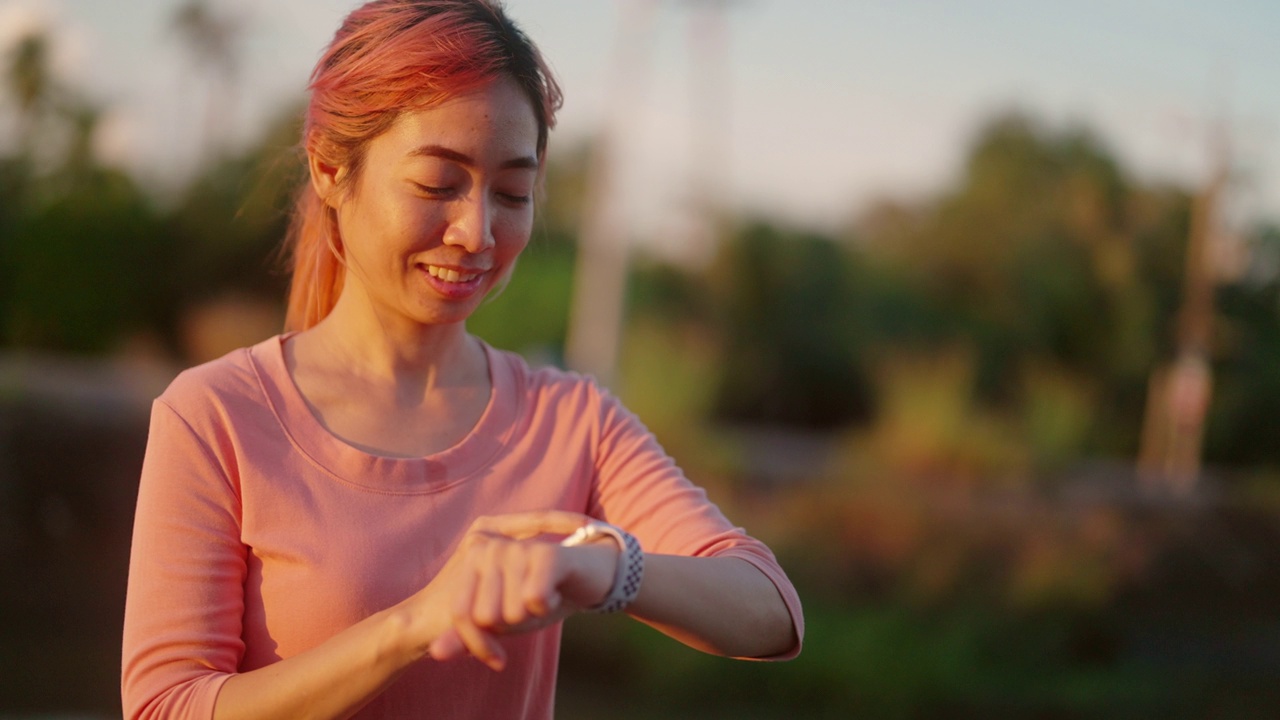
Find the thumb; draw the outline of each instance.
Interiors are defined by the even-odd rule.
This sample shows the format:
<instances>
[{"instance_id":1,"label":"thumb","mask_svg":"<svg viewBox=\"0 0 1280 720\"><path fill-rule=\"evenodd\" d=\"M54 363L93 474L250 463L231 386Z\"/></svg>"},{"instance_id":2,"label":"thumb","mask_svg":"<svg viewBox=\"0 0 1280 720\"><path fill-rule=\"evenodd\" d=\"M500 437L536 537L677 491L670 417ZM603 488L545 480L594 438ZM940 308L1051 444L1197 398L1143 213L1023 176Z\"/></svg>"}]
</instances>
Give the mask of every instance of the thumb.
<instances>
[{"instance_id":1,"label":"thumb","mask_svg":"<svg viewBox=\"0 0 1280 720\"><path fill-rule=\"evenodd\" d=\"M429 646L429 653L432 658L438 661L447 661L462 656L467 652L461 638L455 629L449 628L432 642Z\"/></svg>"}]
</instances>

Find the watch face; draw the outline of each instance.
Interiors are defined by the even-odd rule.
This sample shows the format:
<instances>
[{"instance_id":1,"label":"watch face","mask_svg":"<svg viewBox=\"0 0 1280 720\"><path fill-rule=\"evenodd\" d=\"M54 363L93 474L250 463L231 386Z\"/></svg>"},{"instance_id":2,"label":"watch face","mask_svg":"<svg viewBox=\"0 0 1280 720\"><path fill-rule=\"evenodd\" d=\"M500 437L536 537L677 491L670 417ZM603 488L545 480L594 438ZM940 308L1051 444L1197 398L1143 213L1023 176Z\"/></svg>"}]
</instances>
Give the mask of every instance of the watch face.
<instances>
[{"instance_id":1,"label":"watch face","mask_svg":"<svg viewBox=\"0 0 1280 720\"><path fill-rule=\"evenodd\" d=\"M616 541L620 547L626 548L620 534L609 525L598 521L591 521L579 528L571 535L562 541L561 545L566 547L580 545L601 537L607 537Z\"/></svg>"},{"instance_id":2,"label":"watch face","mask_svg":"<svg viewBox=\"0 0 1280 720\"><path fill-rule=\"evenodd\" d=\"M567 547L579 545L597 536L601 532L595 523L589 523L574 531L574 533L562 541L561 545Z\"/></svg>"}]
</instances>

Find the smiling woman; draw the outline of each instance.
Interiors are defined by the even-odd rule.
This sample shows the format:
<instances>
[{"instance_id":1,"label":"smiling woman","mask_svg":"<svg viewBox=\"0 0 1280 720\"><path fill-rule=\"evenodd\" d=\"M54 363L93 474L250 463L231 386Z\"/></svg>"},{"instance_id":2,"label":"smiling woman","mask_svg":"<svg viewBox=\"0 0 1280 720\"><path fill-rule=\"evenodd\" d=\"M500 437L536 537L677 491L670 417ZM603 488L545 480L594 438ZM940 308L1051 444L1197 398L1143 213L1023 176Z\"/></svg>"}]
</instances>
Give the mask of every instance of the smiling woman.
<instances>
[{"instance_id":1,"label":"smiling woman","mask_svg":"<svg viewBox=\"0 0 1280 720\"><path fill-rule=\"evenodd\" d=\"M290 237L295 262L287 333L185 372L156 400L139 492L126 607L122 688L127 717L249 718L433 717L551 718L561 621L577 612L622 610L695 648L736 657L784 659L798 654L803 628L799 599L769 549L730 523L662 450L638 419L589 379L554 369L535 369L467 334L465 322L484 297L504 282L529 239L538 183L560 93L537 51L496 5L482 0L375 0L352 13L315 71L304 139L310 170Z\"/></svg>"},{"instance_id":2,"label":"smiling woman","mask_svg":"<svg viewBox=\"0 0 1280 720\"><path fill-rule=\"evenodd\" d=\"M342 258L355 282L340 297L330 315L352 313L378 316L385 326L398 322L442 326L464 321L488 292L501 284L530 237L533 218L532 196L538 173L537 122L529 102L513 80L502 77L485 86L424 109L406 113L369 143L359 177L348 183L348 170L311 158L311 174L317 194L336 212L338 230L345 252Z\"/></svg>"}]
</instances>

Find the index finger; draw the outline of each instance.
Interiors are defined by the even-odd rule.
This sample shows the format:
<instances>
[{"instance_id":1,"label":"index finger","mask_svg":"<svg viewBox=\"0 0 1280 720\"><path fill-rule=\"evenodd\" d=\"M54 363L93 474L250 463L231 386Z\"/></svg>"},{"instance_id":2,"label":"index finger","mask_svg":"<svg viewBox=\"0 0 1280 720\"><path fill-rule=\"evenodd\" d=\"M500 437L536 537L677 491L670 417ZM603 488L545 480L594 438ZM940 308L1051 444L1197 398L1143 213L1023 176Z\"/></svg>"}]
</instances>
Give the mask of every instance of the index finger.
<instances>
[{"instance_id":1,"label":"index finger","mask_svg":"<svg viewBox=\"0 0 1280 720\"><path fill-rule=\"evenodd\" d=\"M480 517L472 525L471 529L503 535L516 539L524 539L543 534L554 534L569 535L576 531L591 519L586 515L565 511L548 510L532 512Z\"/></svg>"}]
</instances>

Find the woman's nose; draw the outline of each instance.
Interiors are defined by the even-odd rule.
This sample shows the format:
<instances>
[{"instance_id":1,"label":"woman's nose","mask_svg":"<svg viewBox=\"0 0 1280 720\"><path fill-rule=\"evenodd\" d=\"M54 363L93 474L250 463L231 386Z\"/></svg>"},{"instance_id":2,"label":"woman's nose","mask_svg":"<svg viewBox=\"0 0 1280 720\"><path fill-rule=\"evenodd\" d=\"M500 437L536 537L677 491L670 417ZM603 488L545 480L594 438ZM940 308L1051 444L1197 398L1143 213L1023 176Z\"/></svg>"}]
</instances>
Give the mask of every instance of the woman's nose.
<instances>
[{"instance_id":1,"label":"woman's nose","mask_svg":"<svg viewBox=\"0 0 1280 720\"><path fill-rule=\"evenodd\" d=\"M444 244L461 247L471 253L483 252L494 245L492 231L491 202L482 194L464 197L457 203L444 237Z\"/></svg>"}]
</instances>

